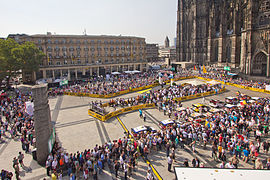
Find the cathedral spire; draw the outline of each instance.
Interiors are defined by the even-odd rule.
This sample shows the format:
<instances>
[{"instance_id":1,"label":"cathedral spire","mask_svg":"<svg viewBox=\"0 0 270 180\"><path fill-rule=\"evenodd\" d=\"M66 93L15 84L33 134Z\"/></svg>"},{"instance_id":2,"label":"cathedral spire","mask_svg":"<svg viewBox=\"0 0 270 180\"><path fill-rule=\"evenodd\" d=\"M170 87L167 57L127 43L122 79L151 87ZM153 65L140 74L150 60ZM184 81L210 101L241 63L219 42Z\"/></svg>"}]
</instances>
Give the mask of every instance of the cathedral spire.
<instances>
[{"instance_id":1,"label":"cathedral spire","mask_svg":"<svg viewBox=\"0 0 270 180\"><path fill-rule=\"evenodd\" d=\"M166 36L165 41L165 48L171 47L170 46L170 44L168 36Z\"/></svg>"}]
</instances>

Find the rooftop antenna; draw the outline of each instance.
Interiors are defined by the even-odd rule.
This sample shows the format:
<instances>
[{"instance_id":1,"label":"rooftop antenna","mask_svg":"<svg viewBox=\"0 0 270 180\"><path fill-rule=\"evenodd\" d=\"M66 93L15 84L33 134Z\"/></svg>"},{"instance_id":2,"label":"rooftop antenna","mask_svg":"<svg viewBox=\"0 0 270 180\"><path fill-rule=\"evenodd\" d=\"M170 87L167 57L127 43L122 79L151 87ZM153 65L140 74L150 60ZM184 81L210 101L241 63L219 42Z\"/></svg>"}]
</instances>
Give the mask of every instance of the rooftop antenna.
<instances>
[{"instance_id":1,"label":"rooftop antenna","mask_svg":"<svg viewBox=\"0 0 270 180\"><path fill-rule=\"evenodd\" d=\"M84 29L83 34L86 35L87 35L86 30L87 29Z\"/></svg>"}]
</instances>

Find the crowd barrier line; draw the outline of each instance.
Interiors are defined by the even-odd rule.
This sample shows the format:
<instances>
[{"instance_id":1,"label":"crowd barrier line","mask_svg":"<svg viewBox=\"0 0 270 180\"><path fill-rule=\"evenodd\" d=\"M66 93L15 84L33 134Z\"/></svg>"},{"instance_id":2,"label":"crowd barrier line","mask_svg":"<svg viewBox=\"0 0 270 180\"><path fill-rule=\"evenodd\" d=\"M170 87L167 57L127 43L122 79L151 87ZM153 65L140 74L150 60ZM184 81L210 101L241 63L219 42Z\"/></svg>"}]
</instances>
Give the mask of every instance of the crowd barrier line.
<instances>
[{"instance_id":1,"label":"crowd barrier line","mask_svg":"<svg viewBox=\"0 0 270 180\"><path fill-rule=\"evenodd\" d=\"M107 114L105 115L101 115L95 112L90 109L88 110L88 114L91 116L96 118L102 121L105 121L111 118L127 112L138 110L140 109L153 108L155 107L155 104L153 103L149 104L144 104L128 107L123 108ZM211 95L213 95L219 93L225 92L226 89L224 88L218 91L219 92L214 91L203 93L201 93L193 95L181 97L175 98L175 100L182 101L184 101L197 98L200 97ZM103 106L105 107L104 104Z\"/></svg>"},{"instance_id":2,"label":"crowd barrier line","mask_svg":"<svg viewBox=\"0 0 270 180\"><path fill-rule=\"evenodd\" d=\"M141 87L131 89L117 92L118 93L107 94L109 95L104 95L85 93L66 92L64 92L65 95L76 96L82 96L96 98L110 98L133 92L139 91L155 87L159 85L159 83L153 83L153 84ZM214 80L223 84L233 86L240 88L249 90L257 92L267 93L270 94L270 91L264 89L254 88L246 86L235 84L218 80L207 78L202 77L198 76L188 76L186 77L181 77L173 79L174 82L181 80L197 78L202 80L209 81ZM170 81L171 80L167 80L163 82L165 83L169 83Z\"/></svg>"},{"instance_id":3,"label":"crowd barrier line","mask_svg":"<svg viewBox=\"0 0 270 180\"><path fill-rule=\"evenodd\" d=\"M157 178L159 180L163 180L163 179L152 164L150 162L148 159L144 158L144 156L142 156L142 157L148 165L150 165L151 168L153 172ZM129 132L125 125L122 121L117 115L116 117L118 121L121 125L123 129L124 129L127 134L129 134L129 137L132 138L134 137L129 133Z\"/></svg>"},{"instance_id":4,"label":"crowd barrier line","mask_svg":"<svg viewBox=\"0 0 270 180\"><path fill-rule=\"evenodd\" d=\"M155 104L153 103L149 104L143 104L129 107L123 108L107 114L105 115L101 115L95 112L90 109L88 111L88 115L89 115L98 119L102 121L105 121L111 118L127 112L128 112L141 109L151 108L155 107Z\"/></svg>"},{"instance_id":5,"label":"crowd barrier line","mask_svg":"<svg viewBox=\"0 0 270 180\"><path fill-rule=\"evenodd\" d=\"M223 88L218 91L219 92L213 91L202 93L200 93L192 95L180 97L174 98L174 100L183 101L184 101L197 98L211 95L222 93L226 91L226 88Z\"/></svg>"},{"instance_id":6,"label":"crowd barrier line","mask_svg":"<svg viewBox=\"0 0 270 180\"><path fill-rule=\"evenodd\" d=\"M154 83L149 85L136 88L126 90L117 92L118 93L114 93L106 95L93 94L87 93L82 93L68 92L64 92L65 95L74 96L82 96L86 97L101 98L110 98L125 94L129 93L143 90L155 87L161 85L158 83ZM177 81L182 80L195 78L197 76L189 76L185 77L181 77L173 79L173 81ZM170 80L165 80L167 81L163 81L166 83L170 82Z\"/></svg>"},{"instance_id":7,"label":"crowd barrier line","mask_svg":"<svg viewBox=\"0 0 270 180\"><path fill-rule=\"evenodd\" d=\"M252 91L265 93L270 94L270 91L263 89L250 87L237 84L226 82L218 80L206 78L201 77L197 76L196 78L203 80L208 81L214 80L226 85L233 86L238 88L250 90Z\"/></svg>"}]
</instances>

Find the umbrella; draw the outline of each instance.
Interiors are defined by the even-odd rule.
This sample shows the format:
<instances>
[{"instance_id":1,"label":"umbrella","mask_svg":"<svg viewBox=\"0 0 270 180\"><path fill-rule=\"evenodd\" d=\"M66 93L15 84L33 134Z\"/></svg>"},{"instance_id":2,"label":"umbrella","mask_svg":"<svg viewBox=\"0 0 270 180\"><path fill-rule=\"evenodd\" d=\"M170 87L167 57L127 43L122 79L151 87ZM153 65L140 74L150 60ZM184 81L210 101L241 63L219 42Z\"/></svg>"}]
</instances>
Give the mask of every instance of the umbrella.
<instances>
[{"instance_id":1,"label":"umbrella","mask_svg":"<svg viewBox=\"0 0 270 180\"><path fill-rule=\"evenodd\" d=\"M113 72L110 74L117 75L122 74L119 72Z\"/></svg>"},{"instance_id":2,"label":"umbrella","mask_svg":"<svg viewBox=\"0 0 270 180\"><path fill-rule=\"evenodd\" d=\"M131 72L133 73L141 73L141 71L135 70L133 71Z\"/></svg>"},{"instance_id":3,"label":"umbrella","mask_svg":"<svg viewBox=\"0 0 270 180\"><path fill-rule=\"evenodd\" d=\"M124 71L124 73L125 73L129 74L133 72L131 71Z\"/></svg>"}]
</instances>

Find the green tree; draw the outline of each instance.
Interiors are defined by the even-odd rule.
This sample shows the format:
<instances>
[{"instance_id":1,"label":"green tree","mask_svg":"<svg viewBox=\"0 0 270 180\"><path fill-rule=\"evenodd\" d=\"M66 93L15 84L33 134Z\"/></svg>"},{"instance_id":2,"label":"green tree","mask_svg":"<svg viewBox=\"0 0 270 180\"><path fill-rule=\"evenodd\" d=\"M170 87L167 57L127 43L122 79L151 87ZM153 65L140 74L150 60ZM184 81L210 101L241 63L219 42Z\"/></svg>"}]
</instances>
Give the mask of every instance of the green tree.
<instances>
[{"instance_id":1,"label":"green tree","mask_svg":"<svg viewBox=\"0 0 270 180\"><path fill-rule=\"evenodd\" d=\"M19 59L14 56L13 52L14 48L16 48L20 45L17 43L12 39L8 39L6 40L0 40L0 78L7 78L7 82L9 86L9 82L10 78L15 77L17 76L19 71L21 68L21 63Z\"/></svg>"},{"instance_id":2,"label":"green tree","mask_svg":"<svg viewBox=\"0 0 270 180\"><path fill-rule=\"evenodd\" d=\"M12 53L14 57L16 57L20 63L23 74L31 74L32 77L33 73L39 70L39 66L42 59L44 55L44 53L37 48L32 42L27 42L25 43L20 45L12 50Z\"/></svg>"}]
</instances>

